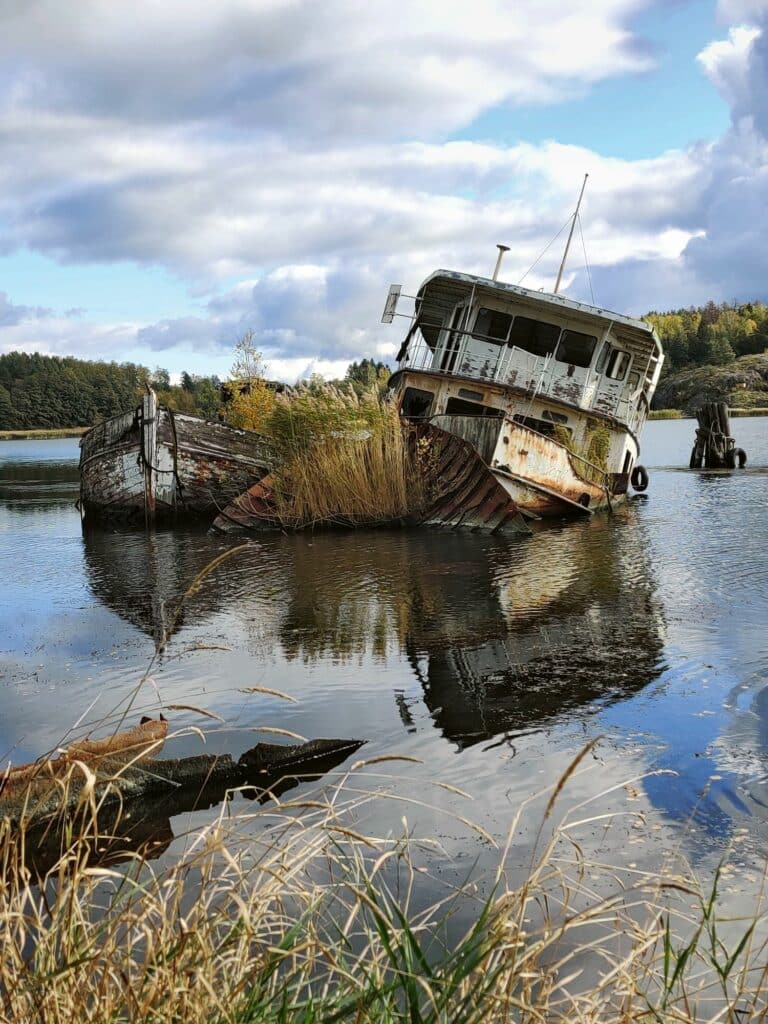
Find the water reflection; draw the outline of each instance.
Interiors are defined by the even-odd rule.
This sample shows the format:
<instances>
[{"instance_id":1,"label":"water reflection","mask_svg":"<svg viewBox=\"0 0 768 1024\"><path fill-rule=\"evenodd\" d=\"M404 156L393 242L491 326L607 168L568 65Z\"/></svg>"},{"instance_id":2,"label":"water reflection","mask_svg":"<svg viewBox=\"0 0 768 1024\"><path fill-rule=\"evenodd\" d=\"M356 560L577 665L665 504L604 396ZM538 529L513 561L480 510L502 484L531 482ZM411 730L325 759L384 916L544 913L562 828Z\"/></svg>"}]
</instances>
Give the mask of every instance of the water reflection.
<instances>
[{"instance_id":1,"label":"water reflection","mask_svg":"<svg viewBox=\"0 0 768 1024\"><path fill-rule=\"evenodd\" d=\"M643 688L662 671L663 628L642 532L628 509L622 530L605 518L543 530L531 538L510 540L434 531L405 531L266 538L222 571L209 576L176 621L173 614L192 579L227 546L219 539L188 531L121 535L94 533L85 535L85 557L92 589L101 601L160 643L174 629L221 613L234 618L251 634L254 651L278 647L286 660L306 663L405 656L421 693L394 693L405 728L413 728L410 706L415 698L424 702L439 732L461 749L492 737L537 729L571 709L602 705Z\"/></svg>"},{"instance_id":2,"label":"water reflection","mask_svg":"<svg viewBox=\"0 0 768 1024\"><path fill-rule=\"evenodd\" d=\"M183 602L185 593L195 579L213 559L227 550L227 546L203 531L191 528L150 531L119 531L95 528L83 528L85 562L91 589L97 598L127 621L152 637L159 648L186 622L202 621L227 601L226 575L212 574L193 601Z\"/></svg>"},{"instance_id":3,"label":"water reflection","mask_svg":"<svg viewBox=\"0 0 768 1024\"><path fill-rule=\"evenodd\" d=\"M309 736L361 735L376 754L400 750L425 759L424 779L438 777L472 789L492 819L507 793L524 800L548 770L553 778L587 735L605 734L622 758L637 753L646 768L676 772L647 779L642 789L666 819L686 823L702 838L728 836L737 820L754 832L768 817L768 652L764 632L768 587L764 475L755 471L715 478L684 472L656 471L646 499L616 513L513 541L431 531L263 537L211 575L174 620L175 608L197 573L236 541L189 530L83 535L74 503L77 491L76 441L68 464L58 443L46 442L44 452L21 442L0 447L0 573L13 583L0 596L0 676L6 700L0 726L0 749L29 760L57 741L98 695L98 713L117 704L145 671L154 645L171 638L142 699L206 707L225 718L226 728L206 728L206 750L238 753L253 743L253 730L267 723ZM691 426L652 423L646 437L662 465L687 464ZM764 420L739 425L739 443L750 452L752 466L768 460L768 433ZM261 697L247 689L261 684L295 695L297 705ZM173 754L195 753L198 736L176 739ZM173 727L200 726L200 717L176 711ZM520 752L512 770L505 736ZM680 461L670 447L680 433Z\"/></svg>"}]
</instances>

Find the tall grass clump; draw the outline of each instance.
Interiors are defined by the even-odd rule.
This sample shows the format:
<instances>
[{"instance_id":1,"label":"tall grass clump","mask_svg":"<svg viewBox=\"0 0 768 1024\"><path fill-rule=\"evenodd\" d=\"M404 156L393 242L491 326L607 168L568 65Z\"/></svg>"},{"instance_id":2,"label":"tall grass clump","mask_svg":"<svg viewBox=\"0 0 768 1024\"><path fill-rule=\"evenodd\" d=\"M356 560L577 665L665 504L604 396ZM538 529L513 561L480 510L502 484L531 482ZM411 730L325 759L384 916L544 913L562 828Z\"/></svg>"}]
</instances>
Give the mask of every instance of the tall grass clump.
<instances>
[{"instance_id":1,"label":"tall grass clump","mask_svg":"<svg viewBox=\"0 0 768 1024\"><path fill-rule=\"evenodd\" d=\"M279 467L273 474L273 497L278 518L287 526L298 527L319 523L345 525L371 525L395 522L415 513L421 503L421 488L417 449L410 444L395 403L380 400L377 388L357 393L352 387L316 384L300 388L290 396L278 396L275 406L265 425L265 431L279 453Z\"/></svg>"},{"instance_id":2,"label":"tall grass clump","mask_svg":"<svg viewBox=\"0 0 768 1024\"><path fill-rule=\"evenodd\" d=\"M526 807L514 814L493 876L458 889L439 885L441 854L437 841L373 836L360 822L367 802L393 779L380 773L382 757L359 763L332 785L237 817L225 809L207 826L182 837L183 853L172 863L152 862L148 846L110 859L114 823L104 830L91 792L68 828L59 831L57 855L41 867L39 837L0 821L0 1019L17 1024L101 1024L106 1021L157 1024L301 1024L348 1021L359 1024L540 1024L545 1021L602 1024L768 1021L768 951L758 932L760 911L726 931L717 910L719 876L705 896L683 875L636 872L601 896L596 874L609 881L616 869L587 860L579 841L579 830L605 826L605 814L585 812L584 803L553 826L556 804L590 743L551 792L525 876L514 885L507 878ZM462 929L451 923L458 905L473 912ZM431 903L422 898L425 885L435 894ZM419 803L430 804L427 786Z\"/></svg>"}]
</instances>

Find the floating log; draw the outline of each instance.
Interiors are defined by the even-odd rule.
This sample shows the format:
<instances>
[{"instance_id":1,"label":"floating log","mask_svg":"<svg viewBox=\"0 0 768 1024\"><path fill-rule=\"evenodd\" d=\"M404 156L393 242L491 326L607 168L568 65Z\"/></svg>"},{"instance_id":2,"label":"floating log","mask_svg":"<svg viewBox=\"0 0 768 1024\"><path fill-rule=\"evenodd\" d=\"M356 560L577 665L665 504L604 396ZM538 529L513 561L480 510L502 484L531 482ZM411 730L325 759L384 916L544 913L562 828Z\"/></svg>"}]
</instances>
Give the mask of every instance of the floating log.
<instances>
[{"instance_id":1,"label":"floating log","mask_svg":"<svg viewBox=\"0 0 768 1024\"><path fill-rule=\"evenodd\" d=\"M699 426L696 430L696 436L689 463L691 469L700 469L742 468L746 465L747 457L743 449L737 447L731 432L728 404L721 402L710 402L699 409L696 414Z\"/></svg>"},{"instance_id":2,"label":"floating log","mask_svg":"<svg viewBox=\"0 0 768 1024\"><path fill-rule=\"evenodd\" d=\"M364 740L318 739L295 745L260 743L248 750L236 761L228 754L207 754L175 759L147 760L161 744L167 730L156 728L160 723L148 719L135 728L104 741L73 745L60 756L10 770L0 777L0 817L28 825L53 819L64 820L76 810L90 787L103 809L137 800L144 809L152 800L163 799L165 815L179 813L185 809L184 795L192 793L197 801L204 793L211 803L222 799L226 791L241 787L253 787L262 791L287 776L322 774L360 747Z\"/></svg>"}]
</instances>

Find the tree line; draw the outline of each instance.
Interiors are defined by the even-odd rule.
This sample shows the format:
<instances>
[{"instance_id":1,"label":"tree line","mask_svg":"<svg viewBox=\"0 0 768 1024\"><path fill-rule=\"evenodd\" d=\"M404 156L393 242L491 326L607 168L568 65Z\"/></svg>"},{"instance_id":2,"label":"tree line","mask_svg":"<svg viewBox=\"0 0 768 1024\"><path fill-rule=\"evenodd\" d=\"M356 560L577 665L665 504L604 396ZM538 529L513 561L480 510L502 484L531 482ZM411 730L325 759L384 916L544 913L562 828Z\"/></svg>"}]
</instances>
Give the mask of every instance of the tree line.
<instances>
[{"instance_id":1,"label":"tree line","mask_svg":"<svg viewBox=\"0 0 768 1024\"><path fill-rule=\"evenodd\" d=\"M183 374L179 385L172 386L168 370L152 370L137 364L82 360L75 358L13 352L0 356L0 430L60 428L78 426L90 426L134 407L148 384L153 384L162 403L179 411L216 419L221 402L218 378Z\"/></svg>"},{"instance_id":2,"label":"tree line","mask_svg":"<svg viewBox=\"0 0 768 1024\"><path fill-rule=\"evenodd\" d=\"M154 387L160 403L176 411L217 420L224 411L226 394L218 377L182 373L179 384L172 384L168 370L159 367L153 371L139 364L93 361L31 353L14 352L0 356L0 430L52 429L79 426L90 426L135 407L149 383ZM364 359L351 365L344 379L357 389L385 382L389 374L386 364Z\"/></svg>"},{"instance_id":3,"label":"tree line","mask_svg":"<svg viewBox=\"0 0 768 1024\"><path fill-rule=\"evenodd\" d=\"M183 373L179 384L172 385L169 372L159 367L153 371L141 365L13 352L0 357L0 430L89 426L134 407L148 383L155 388L161 404L181 412L216 420L222 413L227 396L218 377ZM682 369L701 366L725 366L740 356L764 352L768 347L768 305L760 302L737 304L707 302L705 306L649 313L644 318L655 327L666 352L663 379ZM361 393L374 386L383 391L390 371L385 363L366 358L351 364L342 383ZM236 354L244 344L253 347L250 333L236 345ZM236 359L232 377L241 377Z\"/></svg>"},{"instance_id":4,"label":"tree line","mask_svg":"<svg viewBox=\"0 0 768 1024\"><path fill-rule=\"evenodd\" d=\"M704 307L680 309L662 313L652 311L643 318L654 326L665 350L664 377L683 369L701 366L723 366L733 362L738 356L762 353L768 348L768 305L758 302L738 304L719 304L709 301Z\"/></svg>"}]
</instances>

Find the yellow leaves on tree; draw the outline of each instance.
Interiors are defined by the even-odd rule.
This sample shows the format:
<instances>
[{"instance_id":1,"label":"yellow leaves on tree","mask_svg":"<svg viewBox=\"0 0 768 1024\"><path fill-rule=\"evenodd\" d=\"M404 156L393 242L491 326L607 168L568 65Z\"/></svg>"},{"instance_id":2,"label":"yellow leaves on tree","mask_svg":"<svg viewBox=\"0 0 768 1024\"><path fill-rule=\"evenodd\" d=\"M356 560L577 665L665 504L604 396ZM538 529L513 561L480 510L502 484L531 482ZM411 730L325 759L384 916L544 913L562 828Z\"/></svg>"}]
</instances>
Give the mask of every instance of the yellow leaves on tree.
<instances>
[{"instance_id":1,"label":"yellow leaves on tree","mask_svg":"<svg viewBox=\"0 0 768 1024\"><path fill-rule=\"evenodd\" d=\"M275 394L266 384L265 376L266 370L261 353L256 349L253 332L249 330L240 338L235 347L235 360L232 367L230 388L233 394L227 409L227 419L232 425L258 432L263 432L267 421L275 406Z\"/></svg>"}]
</instances>

